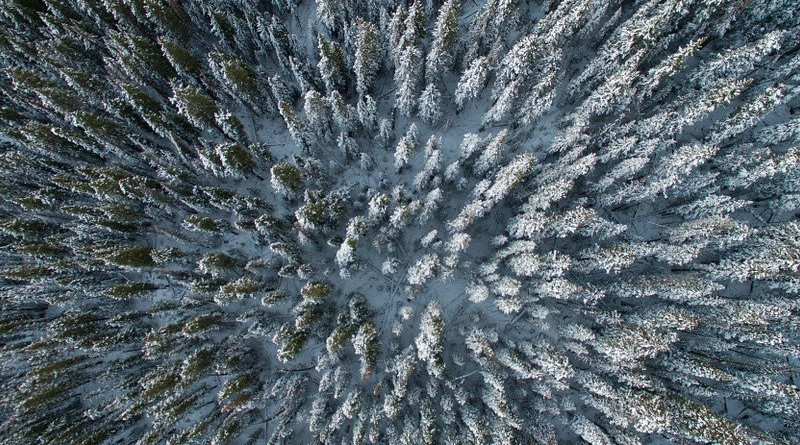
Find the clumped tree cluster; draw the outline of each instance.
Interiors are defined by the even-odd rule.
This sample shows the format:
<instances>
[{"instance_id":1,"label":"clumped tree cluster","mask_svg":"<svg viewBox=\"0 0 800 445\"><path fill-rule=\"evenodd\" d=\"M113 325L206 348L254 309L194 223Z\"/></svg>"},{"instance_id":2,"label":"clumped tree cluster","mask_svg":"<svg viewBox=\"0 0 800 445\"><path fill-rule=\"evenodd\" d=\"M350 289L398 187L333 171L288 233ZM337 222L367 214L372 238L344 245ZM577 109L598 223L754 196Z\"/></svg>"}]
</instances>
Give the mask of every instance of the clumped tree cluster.
<instances>
[{"instance_id":1,"label":"clumped tree cluster","mask_svg":"<svg viewBox=\"0 0 800 445\"><path fill-rule=\"evenodd\" d=\"M356 1L320 0L0 0L0 442L7 444L576 444L787 444L800 442L800 116L800 14L795 0L378 0Z\"/></svg>"}]
</instances>

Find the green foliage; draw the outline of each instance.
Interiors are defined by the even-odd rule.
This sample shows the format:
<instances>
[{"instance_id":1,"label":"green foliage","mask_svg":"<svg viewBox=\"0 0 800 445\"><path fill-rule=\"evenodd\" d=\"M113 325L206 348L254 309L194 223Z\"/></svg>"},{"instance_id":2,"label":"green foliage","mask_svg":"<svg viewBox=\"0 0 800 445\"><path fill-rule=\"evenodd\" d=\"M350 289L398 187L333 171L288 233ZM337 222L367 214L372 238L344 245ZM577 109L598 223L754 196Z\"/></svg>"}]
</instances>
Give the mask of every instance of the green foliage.
<instances>
[{"instance_id":1,"label":"green foliage","mask_svg":"<svg viewBox=\"0 0 800 445\"><path fill-rule=\"evenodd\" d=\"M264 214L255 219L254 224L260 234L272 239L278 237L285 229L284 224L277 218L269 214Z\"/></svg>"},{"instance_id":2,"label":"green foliage","mask_svg":"<svg viewBox=\"0 0 800 445\"><path fill-rule=\"evenodd\" d=\"M54 256L66 253L68 250L61 246L45 242L37 242L24 241L14 244L14 250L18 252L33 256Z\"/></svg>"},{"instance_id":3,"label":"green foliage","mask_svg":"<svg viewBox=\"0 0 800 445\"><path fill-rule=\"evenodd\" d=\"M107 289L104 293L108 296L115 299L127 299L157 289L157 286L150 283L137 282L135 283L130 283L120 284Z\"/></svg>"},{"instance_id":4,"label":"green foliage","mask_svg":"<svg viewBox=\"0 0 800 445\"><path fill-rule=\"evenodd\" d=\"M27 372L27 376L33 379L41 380L42 379L49 379L56 375L63 373L78 365L87 361L89 357L85 355L77 355L79 356L68 357L60 360L46 361L41 365Z\"/></svg>"},{"instance_id":5,"label":"green foliage","mask_svg":"<svg viewBox=\"0 0 800 445\"><path fill-rule=\"evenodd\" d=\"M163 110L160 103L157 99L150 96L144 88L134 83L124 83L120 87L132 105L142 112L145 113L157 113Z\"/></svg>"},{"instance_id":6,"label":"green foliage","mask_svg":"<svg viewBox=\"0 0 800 445\"><path fill-rule=\"evenodd\" d=\"M295 358L301 352L308 340L309 335L307 331L302 330L298 330L291 324L288 323L281 326L276 333L273 340L278 346L277 357L281 362L287 362Z\"/></svg>"},{"instance_id":7,"label":"green foliage","mask_svg":"<svg viewBox=\"0 0 800 445\"><path fill-rule=\"evenodd\" d=\"M337 325L327 338L326 342L326 346L329 353L334 354L340 351L347 343L356 331L355 326L345 314L340 314L337 321Z\"/></svg>"},{"instance_id":8,"label":"green foliage","mask_svg":"<svg viewBox=\"0 0 800 445\"><path fill-rule=\"evenodd\" d=\"M189 34L189 30L181 17L178 3L166 0L144 0L143 5L149 19L153 22L158 25L161 30L172 34L181 39L187 38Z\"/></svg>"},{"instance_id":9,"label":"green foliage","mask_svg":"<svg viewBox=\"0 0 800 445\"><path fill-rule=\"evenodd\" d=\"M210 349L205 348L203 349L199 349L190 355L183 361L180 373L182 383L184 386L192 383L204 376L206 371L212 366L214 355Z\"/></svg>"},{"instance_id":10,"label":"green foliage","mask_svg":"<svg viewBox=\"0 0 800 445\"><path fill-rule=\"evenodd\" d=\"M113 141L117 143L125 140L125 132L122 126L112 119L102 115L84 111L78 111L73 114L73 119L76 124L82 128L89 134L102 141Z\"/></svg>"},{"instance_id":11,"label":"green foliage","mask_svg":"<svg viewBox=\"0 0 800 445\"><path fill-rule=\"evenodd\" d=\"M202 71L202 66L194 56L184 47L179 43L163 37L159 39L162 50L169 61L176 70L192 74L198 74Z\"/></svg>"},{"instance_id":12,"label":"green foliage","mask_svg":"<svg viewBox=\"0 0 800 445\"><path fill-rule=\"evenodd\" d=\"M275 252L283 256L288 259L293 260L297 259L300 251L296 245L291 243L279 242L274 243L270 244L270 249Z\"/></svg>"},{"instance_id":13,"label":"green foliage","mask_svg":"<svg viewBox=\"0 0 800 445\"><path fill-rule=\"evenodd\" d=\"M210 232L220 232L225 228L226 224L222 221L216 220L209 217L203 217L196 215L191 215L185 219L184 223L189 227L195 230Z\"/></svg>"},{"instance_id":14,"label":"green foliage","mask_svg":"<svg viewBox=\"0 0 800 445\"><path fill-rule=\"evenodd\" d=\"M203 257L199 262L199 266L201 271L214 273L215 272L233 269L237 264L236 260L231 256L221 252L214 252L204 255Z\"/></svg>"},{"instance_id":15,"label":"green foliage","mask_svg":"<svg viewBox=\"0 0 800 445\"><path fill-rule=\"evenodd\" d=\"M314 193L307 191L304 195L305 204L298 209L295 213L296 218L303 228L307 230L316 230L333 228L341 223L341 219L347 208L346 201L343 195L337 192L329 193Z\"/></svg>"},{"instance_id":16,"label":"green foliage","mask_svg":"<svg viewBox=\"0 0 800 445\"><path fill-rule=\"evenodd\" d=\"M253 95L257 95L257 87L255 77L251 70L246 64L239 60L233 59L227 59L222 64L225 77L236 90L246 94Z\"/></svg>"},{"instance_id":17,"label":"green foliage","mask_svg":"<svg viewBox=\"0 0 800 445\"><path fill-rule=\"evenodd\" d=\"M262 285L252 278L247 277L243 277L235 281L226 284L220 289L223 294L235 295L240 297L246 295L252 295L262 290Z\"/></svg>"},{"instance_id":18,"label":"green foliage","mask_svg":"<svg viewBox=\"0 0 800 445\"><path fill-rule=\"evenodd\" d=\"M800 254L797 94L797 15L792 1L648 0L629 2L574 0L531 5L517 1L349 1L8 0L0 13L0 51L5 76L0 94L0 352L2 356L0 444L383 443L702 443L798 443L797 325Z\"/></svg>"},{"instance_id":19,"label":"green foliage","mask_svg":"<svg viewBox=\"0 0 800 445\"><path fill-rule=\"evenodd\" d=\"M32 280L42 278L52 277L55 271L50 267L43 265L24 265L6 269L0 271L0 276L8 279L17 280Z\"/></svg>"},{"instance_id":20,"label":"green foliage","mask_svg":"<svg viewBox=\"0 0 800 445\"><path fill-rule=\"evenodd\" d=\"M349 306L349 317L352 323L357 325L366 321L371 315L369 308L363 295L356 293L350 295L348 306Z\"/></svg>"},{"instance_id":21,"label":"green foliage","mask_svg":"<svg viewBox=\"0 0 800 445\"><path fill-rule=\"evenodd\" d=\"M30 394L23 400L19 406L19 409L23 412L30 412L40 408L41 407L59 402L67 390L61 385L50 385L40 384L33 388Z\"/></svg>"},{"instance_id":22,"label":"green foliage","mask_svg":"<svg viewBox=\"0 0 800 445\"><path fill-rule=\"evenodd\" d=\"M262 297L261 301L262 305L267 306L271 306L279 303L286 299L286 295L283 291L279 290L273 290L268 292Z\"/></svg>"},{"instance_id":23,"label":"green foliage","mask_svg":"<svg viewBox=\"0 0 800 445\"><path fill-rule=\"evenodd\" d=\"M119 232L130 233L136 233L139 227L134 224L128 224L113 220L101 220L96 223L100 226L105 227L111 230Z\"/></svg>"},{"instance_id":24,"label":"green foliage","mask_svg":"<svg viewBox=\"0 0 800 445\"><path fill-rule=\"evenodd\" d=\"M174 95L171 100L175 105L179 113L186 117L191 123L201 129L207 129L215 126L215 115L217 108L215 101L200 89L192 86L176 86L173 87Z\"/></svg>"},{"instance_id":25,"label":"green foliage","mask_svg":"<svg viewBox=\"0 0 800 445\"><path fill-rule=\"evenodd\" d=\"M153 249L146 246L121 246L107 249L103 249L97 252L98 256L115 265L127 267L141 268L154 266L153 254Z\"/></svg>"},{"instance_id":26,"label":"green foliage","mask_svg":"<svg viewBox=\"0 0 800 445\"><path fill-rule=\"evenodd\" d=\"M296 313L295 324L295 328L298 330L307 331L314 324L322 318L323 314L322 309L318 301L310 300L304 300L292 309Z\"/></svg>"},{"instance_id":27,"label":"green foliage","mask_svg":"<svg viewBox=\"0 0 800 445\"><path fill-rule=\"evenodd\" d=\"M323 282L307 282L301 290L301 294L303 298L315 300L320 300L325 298L329 296L332 289L330 284Z\"/></svg>"},{"instance_id":28,"label":"green foliage","mask_svg":"<svg viewBox=\"0 0 800 445\"><path fill-rule=\"evenodd\" d=\"M245 147L237 143L227 143L216 146L216 150L222 164L228 169L234 172L242 174L251 174L256 166L252 155Z\"/></svg>"},{"instance_id":29,"label":"green foliage","mask_svg":"<svg viewBox=\"0 0 800 445\"><path fill-rule=\"evenodd\" d=\"M243 426L240 417L236 412L227 417L217 431L212 440L211 444L224 444L231 443Z\"/></svg>"},{"instance_id":30,"label":"green foliage","mask_svg":"<svg viewBox=\"0 0 800 445\"><path fill-rule=\"evenodd\" d=\"M14 218L0 223L0 231L13 236L23 238L37 238L49 233L47 224L40 220L30 219Z\"/></svg>"},{"instance_id":31,"label":"green foliage","mask_svg":"<svg viewBox=\"0 0 800 445\"><path fill-rule=\"evenodd\" d=\"M217 313L211 313L209 314L203 314L191 318L183 325L182 332L184 335L191 336L196 336L204 334L210 331L219 329L221 327L222 319L221 315Z\"/></svg>"},{"instance_id":32,"label":"green foliage","mask_svg":"<svg viewBox=\"0 0 800 445\"><path fill-rule=\"evenodd\" d=\"M345 66L345 58L342 49L337 43L329 41L319 34L318 42L320 61L318 65L322 76L329 90L340 88L345 82L347 70Z\"/></svg>"},{"instance_id":33,"label":"green foliage","mask_svg":"<svg viewBox=\"0 0 800 445\"><path fill-rule=\"evenodd\" d=\"M180 375L177 369L168 369L171 367L167 367L167 369L161 369L154 375L151 378L147 378L142 382L143 390L140 397L145 400L152 400L152 399L165 397L170 392L177 388L180 383Z\"/></svg>"},{"instance_id":34,"label":"green foliage","mask_svg":"<svg viewBox=\"0 0 800 445\"><path fill-rule=\"evenodd\" d=\"M284 189L291 192L297 192L301 190L302 186L302 177L299 169L294 165L284 162L275 164L271 169L271 172L273 180L273 184L278 183L281 189Z\"/></svg>"},{"instance_id":35,"label":"green foliage","mask_svg":"<svg viewBox=\"0 0 800 445\"><path fill-rule=\"evenodd\" d=\"M260 383L257 377L251 373L247 373L231 378L224 383L217 395L217 399L221 401L247 390L255 389Z\"/></svg>"},{"instance_id":36,"label":"green foliage","mask_svg":"<svg viewBox=\"0 0 800 445\"><path fill-rule=\"evenodd\" d=\"M360 326L355 336L352 340L357 354L361 356L361 378L365 379L374 372L380 346L378 338L377 328L373 322L368 322Z\"/></svg>"}]
</instances>

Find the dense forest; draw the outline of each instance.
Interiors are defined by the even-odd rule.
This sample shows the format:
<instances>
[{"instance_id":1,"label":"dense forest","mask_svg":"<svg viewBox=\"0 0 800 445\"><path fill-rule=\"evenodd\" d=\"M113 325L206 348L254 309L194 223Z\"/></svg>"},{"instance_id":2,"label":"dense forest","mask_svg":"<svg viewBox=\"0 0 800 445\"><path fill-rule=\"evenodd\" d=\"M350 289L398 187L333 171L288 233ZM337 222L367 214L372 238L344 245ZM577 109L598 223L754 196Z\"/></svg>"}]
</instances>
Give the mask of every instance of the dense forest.
<instances>
[{"instance_id":1,"label":"dense forest","mask_svg":"<svg viewBox=\"0 0 800 445\"><path fill-rule=\"evenodd\" d=\"M393 445L542 444L800 444L800 4L786 0L0 0L0 442L7 444L386 444Z\"/></svg>"}]
</instances>

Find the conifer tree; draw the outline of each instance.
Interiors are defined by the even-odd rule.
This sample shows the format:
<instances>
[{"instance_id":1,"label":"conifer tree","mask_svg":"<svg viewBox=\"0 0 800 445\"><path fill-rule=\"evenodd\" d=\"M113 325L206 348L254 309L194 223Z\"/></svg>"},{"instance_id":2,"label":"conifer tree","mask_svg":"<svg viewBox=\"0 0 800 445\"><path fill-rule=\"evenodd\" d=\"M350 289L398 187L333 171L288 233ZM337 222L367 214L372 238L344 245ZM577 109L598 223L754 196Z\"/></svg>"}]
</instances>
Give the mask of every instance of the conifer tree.
<instances>
[{"instance_id":1,"label":"conifer tree","mask_svg":"<svg viewBox=\"0 0 800 445\"><path fill-rule=\"evenodd\" d=\"M412 124L408 129L405 134L398 142L395 152L395 162L394 164L396 169L402 169L403 166L408 163L412 155L416 148L417 140L417 132L416 125Z\"/></svg>"},{"instance_id":2,"label":"conifer tree","mask_svg":"<svg viewBox=\"0 0 800 445\"><path fill-rule=\"evenodd\" d=\"M458 40L458 19L460 7L459 3L453 0L447 0L439 9L437 18L433 33L433 40L429 51L426 58L426 68L425 66L426 79L429 84L433 83L436 77L440 75L445 70L452 68L455 59Z\"/></svg>"},{"instance_id":3,"label":"conifer tree","mask_svg":"<svg viewBox=\"0 0 800 445\"><path fill-rule=\"evenodd\" d=\"M427 87L422 91L419 101L419 114L420 118L430 125L436 125L441 117L442 113L441 108L441 94L433 83L429 83Z\"/></svg>"},{"instance_id":4,"label":"conifer tree","mask_svg":"<svg viewBox=\"0 0 800 445\"><path fill-rule=\"evenodd\" d=\"M418 48L414 46L407 46L399 56L398 65L395 72L395 81L398 86L396 93L396 105L400 112L407 117L411 117L416 110L421 80L422 62L422 54Z\"/></svg>"},{"instance_id":5,"label":"conifer tree","mask_svg":"<svg viewBox=\"0 0 800 445\"><path fill-rule=\"evenodd\" d=\"M464 73L459 81L455 94L455 101L458 107L462 107L465 102L475 98L480 94L487 81L489 73L489 58L485 56L475 60Z\"/></svg>"},{"instance_id":6,"label":"conifer tree","mask_svg":"<svg viewBox=\"0 0 800 445\"><path fill-rule=\"evenodd\" d=\"M365 95L371 86L378 71L381 65L380 61L381 51L380 43L377 30L374 25L368 22L357 18L355 31L356 47L353 68L355 75L356 88L360 95Z\"/></svg>"},{"instance_id":7,"label":"conifer tree","mask_svg":"<svg viewBox=\"0 0 800 445\"><path fill-rule=\"evenodd\" d=\"M333 122L333 114L323 96L318 92L314 90L309 90L306 94L304 100L304 111L310 128L318 137L325 141L333 141L333 136L332 128Z\"/></svg>"},{"instance_id":8,"label":"conifer tree","mask_svg":"<svg viewBox=\"0 0 800 445\"><path fill-rule=\"evenodd\" d=\"M215 123L216 104L213 99L206 94L200 89L189 86L180 86L176 85L174 88L174 95L171 99L178 112L190 121L194 125L200 129L206 130L214 127Z\"/></svg>"},{"instance_id":9,"label":"conifer tree","mask_svg":"<svg viewBox=\"0 0 800 445\"><path fill-rule=\"evenodd\" d=\"M345 65L345 61L344 54L340 46L335 42L328 41L321 35L318 36L319 58L318 67L322 78L328 91L344 88L347 77L347 69Z\"/></svg>"},{"instance_id":10,"label":"conifer tree","mask_svg":"<svg viewBox=\"0 0 800 445\"><path fill-rule=\"evenodd\" d=\"M288 102L280 101L278 105L279 110L291 137L297 145L305 149L309 149L312 144L310 134L305 124L300 116L296 113L294 109Z\"/></svg>"},{"instance_id":11,"label":"conifer tree","mask_svg":"<svg viewBox=\"0 0 800 445\"><path fill-rule=\"evenodd\" d=\"M137 443L325 444L800 443L798 373L800 266L800 151L798 17L794 1L568 0L530 3L514 0L385 2L377 0L163 1L28 1L4 1L0 20L0 348L2 352L0 444Z\"/></svg>"},{"instance_id":12,"label":"conifer tree","mask_svg":"<svg viewBox=\"0 0 800 445\"><path fill-rule=\"evenodd\" d=\"M444 349L443 326L441 307L437 302L433 301L428 305L423 314L420 323L420 331L415 341L417 351L417 355L420 360L426 363L428 373L435 378L439 378L443 377L444 367L442 355Z\"/></svg>"}]
</instances>

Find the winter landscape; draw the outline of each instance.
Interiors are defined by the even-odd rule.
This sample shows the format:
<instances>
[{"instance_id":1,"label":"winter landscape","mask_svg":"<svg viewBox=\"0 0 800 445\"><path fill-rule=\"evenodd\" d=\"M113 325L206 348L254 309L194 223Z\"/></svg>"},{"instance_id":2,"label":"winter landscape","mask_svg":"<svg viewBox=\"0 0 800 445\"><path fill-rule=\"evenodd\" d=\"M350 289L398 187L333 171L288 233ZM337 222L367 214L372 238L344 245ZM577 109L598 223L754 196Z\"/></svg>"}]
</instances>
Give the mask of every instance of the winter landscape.
<instances>
[{"instance_id":1,"label":"winter landscape","mask_svg":"<svg viewBox=\"0 0 800 445\"><path fill-rule=\"evenodd\" d=\"M0 0L0 444L400 444L411 445L514 444L799 444L800 423L800 4L790 0Z\"/></svg>"}]
</instances>

